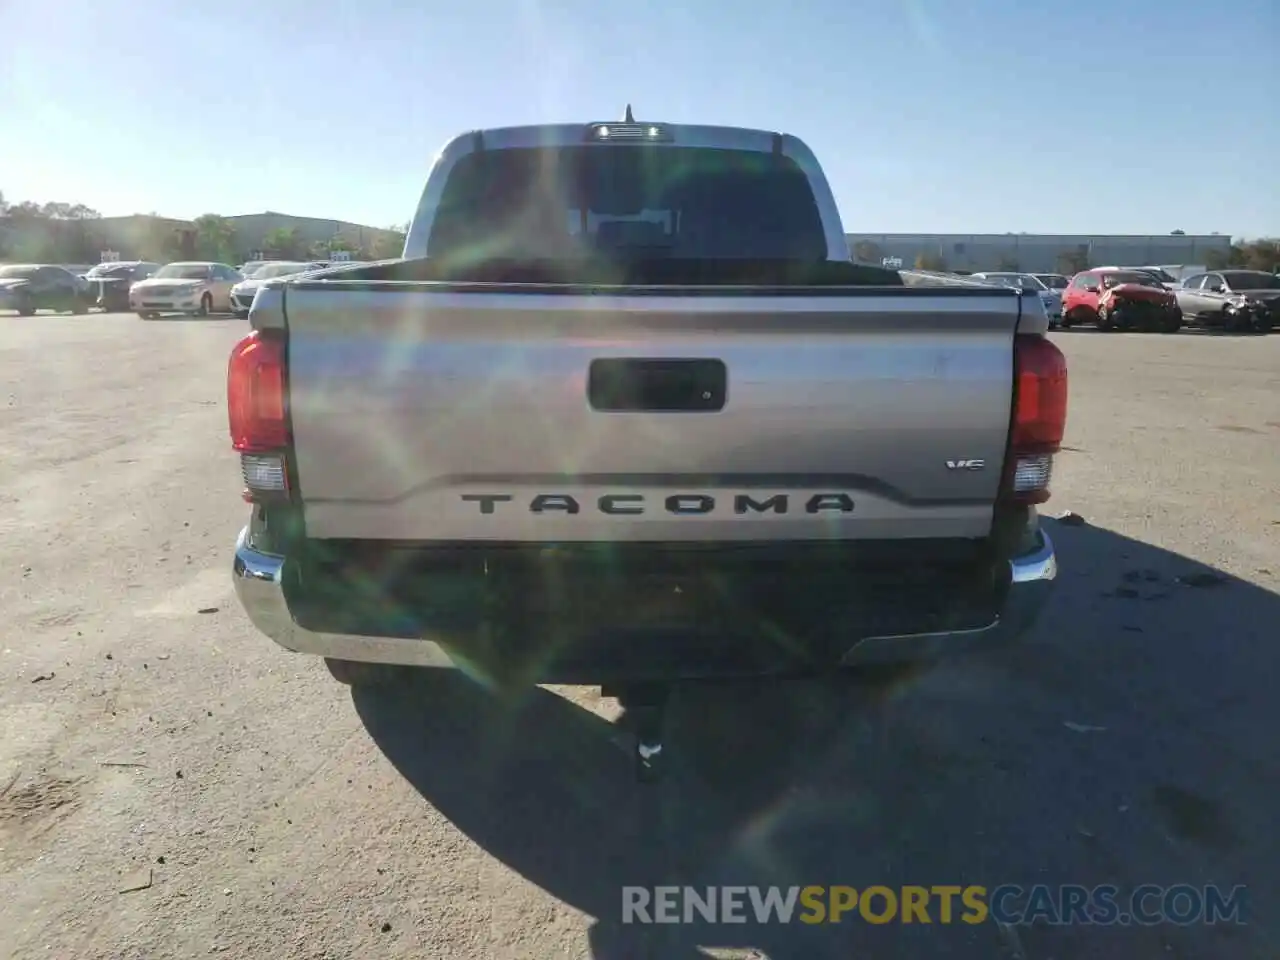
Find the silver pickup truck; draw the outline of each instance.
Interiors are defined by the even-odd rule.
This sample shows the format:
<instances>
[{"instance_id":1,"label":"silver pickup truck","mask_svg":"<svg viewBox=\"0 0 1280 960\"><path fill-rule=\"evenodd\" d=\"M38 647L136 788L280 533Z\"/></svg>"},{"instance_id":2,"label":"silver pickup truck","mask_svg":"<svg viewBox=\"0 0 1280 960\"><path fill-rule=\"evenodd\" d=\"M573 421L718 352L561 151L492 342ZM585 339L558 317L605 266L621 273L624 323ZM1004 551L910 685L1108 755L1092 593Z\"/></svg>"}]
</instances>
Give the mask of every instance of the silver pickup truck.
<instances>
[{"instance_id":1,"label":"silver pickup truck","mask_svg":"<svg viewBox=\"0 0 1280 960\"><path fill-rule=\"evenodd\" d=\"M628 121L490 129L454 138L435 161L400 259L267 282L254 300L250 333L234 348L229 365L229 418L252 512L235 548L235 589L253 624L286 649L325 657L337 679L363 685L406 675L405 668L461 667L501 682L599 683L648 708L671 680L929 659L1014 637L1031 623L1056 574L1055 549L1037 521L1066 421L1067 371L1036 294L853 264L833 195L813 153L795 136L748 129Z\"/></svg>"}]
</instances>

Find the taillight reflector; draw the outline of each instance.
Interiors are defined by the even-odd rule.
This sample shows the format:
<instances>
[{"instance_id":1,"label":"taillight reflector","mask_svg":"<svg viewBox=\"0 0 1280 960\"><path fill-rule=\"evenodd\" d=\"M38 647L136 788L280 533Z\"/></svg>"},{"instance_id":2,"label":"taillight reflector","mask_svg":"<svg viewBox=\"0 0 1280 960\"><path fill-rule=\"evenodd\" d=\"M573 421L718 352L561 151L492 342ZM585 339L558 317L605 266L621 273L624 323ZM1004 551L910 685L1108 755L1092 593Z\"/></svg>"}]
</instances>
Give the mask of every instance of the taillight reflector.
<instances>
[{"instance_id":1,"label":"taillight reflector","mask_svg":"<svg viewBox=\"0 0 1280 960\"><path fill-rule=\"evenodd\" d=\"M285 345L281 339L255 330L239 341L232 350L229 361L227 385L229 426L233 448L243 454L273 451L288 446L289 440L285 406Z\"/></svg>"},{"instance_id":2,"label":"taillight reflector","mask_svg":"<svg viewBox=\"0 0 1280 960\"><path fill-rule=\"evenodd\" d=\"M1040 503L1048 500L1054 455L1059 451L1065 432L1068 398L1068 376L1065 356L1053 342L1041 336L1019 334L1015 339L1014 364L1014 405L1006 479L1005 496L1017 502Z\"/></svg>"}]
</instances>

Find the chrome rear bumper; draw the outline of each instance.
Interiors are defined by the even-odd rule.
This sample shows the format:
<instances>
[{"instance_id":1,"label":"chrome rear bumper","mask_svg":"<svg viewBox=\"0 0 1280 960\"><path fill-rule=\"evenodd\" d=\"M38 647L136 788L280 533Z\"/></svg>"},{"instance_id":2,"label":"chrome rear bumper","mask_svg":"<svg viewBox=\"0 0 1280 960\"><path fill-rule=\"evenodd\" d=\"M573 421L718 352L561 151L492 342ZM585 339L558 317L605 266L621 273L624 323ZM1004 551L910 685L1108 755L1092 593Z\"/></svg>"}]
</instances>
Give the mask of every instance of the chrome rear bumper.
<instances>
[{"instance_id":1,"label":"chrome rear bumper","mask_svg":"<svg viewBox=\"0 0 1280 960\"><path fill-rule=\"evenodd\" d=\"M415 666L451 668L457 666L438 644L426 640L325 633L308 630L297 624L289 609L284 590L285 558L256 550L249 545L249 531L246 527L238 536L233 567L234 585L239 601L253 623L260 631L288 650L346 660L402 664Z\"/></svg>"},{"instance_id":2,"label":"chrome rear bumper","mask_svg":"<svg viewBox=\"0 0 1280 960\"><path fill-rule=\"evenodd\" d=\"M346 660L399 664L421 667L454 668L460 666L439 643L424 639L319 632L301 627L290 612L285 591L286 558L258 551L250 543L249 528L243 529L236 544L233 573L236 594L252 623L263 633L290 651ZM840 663L847 665L925 660L1009 642L1024 634L1035 622L1051 591L1057 572L1056 554L1050 537L1041 528L1034 547L1011 561L1008 594L1000 616L987 626L969 630L860 638L845 654Z\"/></svg>"}]
</instances>

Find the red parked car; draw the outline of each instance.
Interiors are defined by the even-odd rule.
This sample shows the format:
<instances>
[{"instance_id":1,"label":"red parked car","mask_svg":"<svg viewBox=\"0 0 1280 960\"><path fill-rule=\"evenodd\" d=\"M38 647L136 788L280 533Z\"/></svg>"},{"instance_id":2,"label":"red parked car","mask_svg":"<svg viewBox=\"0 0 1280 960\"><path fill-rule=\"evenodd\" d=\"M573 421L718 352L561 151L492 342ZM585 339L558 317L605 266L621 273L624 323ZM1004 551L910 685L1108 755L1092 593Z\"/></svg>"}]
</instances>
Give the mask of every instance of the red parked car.
<instances>
[{"instance_id":1,"label":"red parked car","mask_svg":"<svg viewBox=\"0 0 1280 960\"><path fill-rule=\"evenodd\" d=\"M1142 271L1107 268L1077 273L1063 292L1063 311L1062 324L1064 328L1083 323L1094 323L1099 330L1158 330L1162 332L1176 332L1183 325L1183 316L1174 294L1153 275Z\"/></svg>"}]
</instances>

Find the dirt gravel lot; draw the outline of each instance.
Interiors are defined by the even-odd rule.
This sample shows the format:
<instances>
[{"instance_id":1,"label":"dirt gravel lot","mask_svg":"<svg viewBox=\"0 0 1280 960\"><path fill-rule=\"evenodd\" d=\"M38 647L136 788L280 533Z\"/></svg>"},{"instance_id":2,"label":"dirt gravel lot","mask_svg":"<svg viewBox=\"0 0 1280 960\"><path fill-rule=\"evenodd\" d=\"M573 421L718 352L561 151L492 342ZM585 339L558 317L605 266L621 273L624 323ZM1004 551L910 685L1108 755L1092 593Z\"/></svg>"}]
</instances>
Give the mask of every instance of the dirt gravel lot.
<instances>
[{"instance_id":1,"label":"dirt gravel lot","mask_svg":"<svg viewBox=\"0 0 1280 960\"><path fill-rule=\"evenodd\" d=\"M1273 958L1280 955L1280 850L1275 821L1280 785L1280 338L1061 333L1073 373L1070 424L1050 512L1077 511L1088 525L1054 529L1064 570L1053 606L1035 636L1010 655L966 661L884 686L821 681L705 686L680 693L674 706L669 781L638 788L605 702L583 689L535 690L517 701L497 700L457 677L388 702L350 696L317 662L284 653L250 627L231 594L229 549L245 515L222 407L225 357L243 321L0 316L0 610L0 958L520 958L694 958L705 945L724 957L823 958ZM1073 927L915 924L628 926L619 923L623 884L969 884L1247 884L1247 925Z\"/></svg>"}]
</instances>

